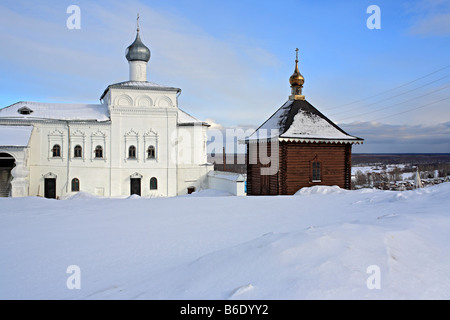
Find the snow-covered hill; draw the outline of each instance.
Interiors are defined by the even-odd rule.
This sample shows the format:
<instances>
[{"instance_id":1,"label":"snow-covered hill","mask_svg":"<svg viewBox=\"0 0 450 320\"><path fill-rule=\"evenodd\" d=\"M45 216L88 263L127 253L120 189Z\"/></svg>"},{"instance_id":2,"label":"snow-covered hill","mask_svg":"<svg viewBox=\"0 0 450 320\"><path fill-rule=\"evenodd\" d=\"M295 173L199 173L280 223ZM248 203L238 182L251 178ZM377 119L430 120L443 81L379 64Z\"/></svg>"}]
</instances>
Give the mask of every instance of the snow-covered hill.
<instances>
[{"instance_id":1,"label":"snow-covered hill","mask_svg":"<svg viewBox=\"0 0 450 320\"><path fill-rule=\"evenodd\" d=\"M71 199L58 201L38 198L0 199L0 299L405 299L450 299L450 182L429 188L402 192L371 190L346 191L335 187L315 187L301 190L294 196L262 197L241 197L219 196L213 192L182 197L146 199L135 197L124 199L101 199L79 194ZM81 289L68 290L66 283L72 273L65 273L71 264L79 267ZM378 273L373 271L373 265L379 270L379 289L369 289L367 285Z\"/></svg>"}]
</instances>

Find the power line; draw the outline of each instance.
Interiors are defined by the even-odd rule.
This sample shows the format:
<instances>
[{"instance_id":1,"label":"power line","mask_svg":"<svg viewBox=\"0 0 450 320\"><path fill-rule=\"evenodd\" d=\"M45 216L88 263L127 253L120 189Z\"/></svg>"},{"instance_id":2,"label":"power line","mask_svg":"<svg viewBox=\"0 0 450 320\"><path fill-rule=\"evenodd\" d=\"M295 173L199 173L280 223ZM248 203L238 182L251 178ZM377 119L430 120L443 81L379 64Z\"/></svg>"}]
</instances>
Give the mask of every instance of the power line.
<instances>
[{"instance_id":1,"label":"power line","mask_svg":"<svg viewBox=\"0 0 450 320\"><path fill-rule=\"evenodd\" d=\"M405 111L394 114L387 116L381 117L370 121L376 121L387 118L399 115L406 113L422 108L429 106L436 103L450 99L450 97L448 97L440 100L429 103L421 106L409 109Z\"/></svg>"},{"instance_id":2,"label":"power line","mask_svg":"<svg viewBox=\"0 0 450 320\"><path fill-rule=\"evenodd\" d=\"M339 122L346 119L357 117L373 113L390 108L391 107L395 106L409 102L416 100L419 98L430 95L434 93L445 89L449 87L450 87L450 83L449 85L445 86L427 93L423 94L422 93L419 97L415 97L401 102L386 106L385 107L374 110L360 114L354 115L339 119Z\"/></svg>"},{"instance_id":3,"label":"power line","mask_svg":"<svg viewBox=\"0 0 450 320\"><path fill-rule=\"evenodd\" d=\"M430 76L450 67L450 65L446 65L448 66L443 67L425 75L413 80L393 88L378 93L368 97L353 101L353 102L348 103L334 107L330 108L324 108L326 111L344 107L350 105L360 102L368 100L372 98L395 90L406 86L412 83L416 82L429 76Z\"/></svg>"},{"instance_id":4,"label":"power line","mask_svg":"<svg viewBox=\"0 0 450 320\"><path fill-rule=\"evenodd\" d=\"M332 116L340 114L345 113L362 108L370 106L389 100L417 90L426 86L437 82L443 79L450 77L450 74L443 77L420 86L393 96L380 100L377 101L366 105L360 106L346 110L329 115Z\"/></svg>"}]
</instances>

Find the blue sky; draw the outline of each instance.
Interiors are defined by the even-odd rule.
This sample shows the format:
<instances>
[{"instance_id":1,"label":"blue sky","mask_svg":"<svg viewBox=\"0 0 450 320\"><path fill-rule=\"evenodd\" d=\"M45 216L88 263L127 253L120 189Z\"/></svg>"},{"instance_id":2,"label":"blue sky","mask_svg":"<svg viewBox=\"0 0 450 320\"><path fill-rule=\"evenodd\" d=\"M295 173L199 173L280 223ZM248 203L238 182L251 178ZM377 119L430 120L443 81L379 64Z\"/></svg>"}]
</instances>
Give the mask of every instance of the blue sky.
<instances>
[{"instance_id":1,"label":"blue sky","mask_svg":"<svg viewBox=\"0 0 450 320\"><path fill-rule=\"evenodd\" d=\"M288 80L294 69L295 48L300 48L300 70L305 78L304 93L308 101L351 134L365 138L365 145L354 147L354 152L450 152L450 2L438 0L394 1L287 1L191 1L34 1L9 0L0 2L0 75L0 108L21 101L96 103L108 84L128 80L128 66L124 54L126 47L134 40L136 12L140 13L142 39L152 52L148 70L148 81L183 88L179 106L197 117L210 122L216 128L239 127L257 127L285 102L290 92ZM81 30L70 30L66 27L67 7L74 4L81 8ZM369 30L365 24L370 15L366 11L371 4L381 8L381 30Z\"/></svg>"}]
</instances>

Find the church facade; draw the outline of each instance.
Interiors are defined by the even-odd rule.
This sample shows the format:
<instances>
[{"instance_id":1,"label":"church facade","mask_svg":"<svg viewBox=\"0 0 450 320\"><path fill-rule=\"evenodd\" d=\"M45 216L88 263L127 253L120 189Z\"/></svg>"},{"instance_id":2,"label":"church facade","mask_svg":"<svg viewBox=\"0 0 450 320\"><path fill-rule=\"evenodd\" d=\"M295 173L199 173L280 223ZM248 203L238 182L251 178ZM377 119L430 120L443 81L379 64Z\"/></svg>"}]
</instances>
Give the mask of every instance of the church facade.
<instances>
[{"instance_id":1,"label":"church facade","mask_svg":"<svg viewBox=\"0 0 450 320\"><path fill-rule=\"evenodd\" d=\"M178 107L178 100L182 89L160 85L147 81L147 65L150 59L150 50L142 43L138 27L135 41L127 48L126 57L129 64L129 81L109 85L100 97L101 104L65 104L26 102L19 102L0 110L0 196L41 196L49 198L60 198L81 191L100 196L117 197L135 194L148 197L157 196L173 196L189 193L206 186L208 172L213 171L213 165L207 163L206 145L208 124L193 117Z\"/></svg>"}]
</instances>

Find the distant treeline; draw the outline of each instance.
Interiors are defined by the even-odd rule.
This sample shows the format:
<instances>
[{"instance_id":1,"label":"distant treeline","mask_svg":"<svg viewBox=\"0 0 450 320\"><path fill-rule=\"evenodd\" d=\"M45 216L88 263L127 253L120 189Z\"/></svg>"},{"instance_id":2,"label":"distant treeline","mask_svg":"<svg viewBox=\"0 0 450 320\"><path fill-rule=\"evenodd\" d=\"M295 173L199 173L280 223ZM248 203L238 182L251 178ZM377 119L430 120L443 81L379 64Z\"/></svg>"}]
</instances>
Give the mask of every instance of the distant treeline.
<instances>
[{"instance_id":1,"label":"distant treeline","mask_svg":"<svg viewBox=\"0 0 450 320\"><path fill-rule=\"evenodd\" d=\"M418 154L358 154L352 153L352 165L366 165L389 164L400 164L423 165L434 165L441 164L450 163L450 153L442 154L428 154L424 153Z\"/></svg>"}]
</instances>

